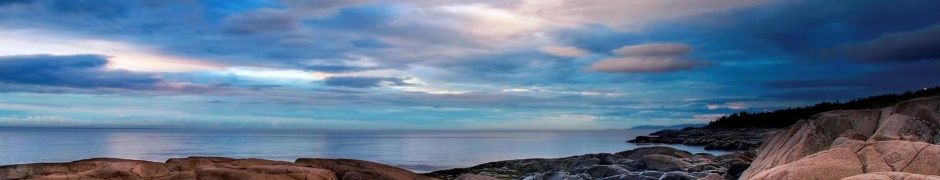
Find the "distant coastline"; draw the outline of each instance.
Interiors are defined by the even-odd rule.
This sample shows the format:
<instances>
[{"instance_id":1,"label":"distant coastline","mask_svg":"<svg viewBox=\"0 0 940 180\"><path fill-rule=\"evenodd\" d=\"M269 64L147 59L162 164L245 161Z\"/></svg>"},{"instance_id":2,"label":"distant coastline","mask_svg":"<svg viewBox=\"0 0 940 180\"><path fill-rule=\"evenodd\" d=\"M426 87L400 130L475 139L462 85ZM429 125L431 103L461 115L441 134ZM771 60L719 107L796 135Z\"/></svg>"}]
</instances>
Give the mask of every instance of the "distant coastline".
<instances>
[{"instance_id":1,"label":"distant coastline","mask_svg":"<svg viewBox=\"0 0 940 180\"><path fill-rule=\"evenodd\" d=\"M689 127L697 127L695 128L707 126L706 125L708 124L680 124L676 125L663 125L665 126L648 125L634 126L634 127L627 129L630 130L654 130L675 129L681 129Z\"/></svg>"}]
</instances>

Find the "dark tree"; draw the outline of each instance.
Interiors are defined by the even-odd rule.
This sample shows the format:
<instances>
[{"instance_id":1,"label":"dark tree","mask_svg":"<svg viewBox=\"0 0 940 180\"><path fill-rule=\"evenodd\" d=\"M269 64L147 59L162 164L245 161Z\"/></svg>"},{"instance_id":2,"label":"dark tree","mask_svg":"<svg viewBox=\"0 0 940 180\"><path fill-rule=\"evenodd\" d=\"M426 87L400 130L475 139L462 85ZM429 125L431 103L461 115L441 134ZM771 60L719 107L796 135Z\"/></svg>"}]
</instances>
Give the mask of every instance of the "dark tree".
<instances>
[{"instance_id":1,"label":"dark tree","mask_svg":"<svg viewBox=\"0 0 940 180\"><path fill-rule=\"evenodd\" d=\"M890 94L854 99L849 101L843 102L838 101L834 102L823 102L810 106L784 109L766 112L748 112L744 111L727 115L709 123L705 128L741 128L748 127L771 128L779 128L786 127L793 124L800 119L808 119L810 116L827 111L838 110L875 109L888 107L907 100L924 97L940 96L940 86L928 88L914 92L909 91L902 94Z\"/></svg>"}]
</instances>

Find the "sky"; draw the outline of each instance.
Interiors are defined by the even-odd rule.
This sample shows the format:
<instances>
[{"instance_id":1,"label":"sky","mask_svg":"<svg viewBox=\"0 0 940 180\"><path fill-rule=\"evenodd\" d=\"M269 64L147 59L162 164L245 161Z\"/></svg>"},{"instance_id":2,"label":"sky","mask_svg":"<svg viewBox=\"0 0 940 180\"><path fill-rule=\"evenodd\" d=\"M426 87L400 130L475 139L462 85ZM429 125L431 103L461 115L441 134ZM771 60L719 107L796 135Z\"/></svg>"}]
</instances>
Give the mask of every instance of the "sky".
<instances>
[{"instance_id":1,"label":"sky","mask_svg":"<svg viewBox=\"0 0 940 180\"><path fill-rule=\"evenodd\" d=\"M288 129L424 129L565 130L620 129L641 125L666 125L709 122L726 113L770 110L889 93L896 93L940 85L940 1L905 1L679 0L484 0L462 1L413 0L391 1L355 0L68 0L1 0L0 5L0 127L124 127Z\"/></svg>"}]
</instances>

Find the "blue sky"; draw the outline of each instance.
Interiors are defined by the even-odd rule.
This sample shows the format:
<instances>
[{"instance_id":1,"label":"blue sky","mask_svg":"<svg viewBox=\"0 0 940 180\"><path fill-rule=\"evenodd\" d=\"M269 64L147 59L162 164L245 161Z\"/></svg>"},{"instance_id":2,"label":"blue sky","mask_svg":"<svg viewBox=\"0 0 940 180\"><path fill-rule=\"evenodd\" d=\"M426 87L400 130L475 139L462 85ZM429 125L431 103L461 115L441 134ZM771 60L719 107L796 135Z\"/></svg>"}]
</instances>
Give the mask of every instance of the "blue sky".
<instances>
[{"instance_id":1,"label":"blue sky","mask_svg":"<svg viewBox=\"0 0 940 180\"><path fill-rule=\"evenodd\" d=\"M10 0L0 2L0 127L123 127L345 129L517 129L540 130L615 129L643 125L705 123L729 112L760 111L887 93L901 92L940 85L940 1L773 1L769 0L711 1L577 1L573 0L515 1L435 1L411 0L394 2L363 0L340 1L274 0L229 1L207 0L104 0L97 1Z\"/></svg>"}]
</instances>

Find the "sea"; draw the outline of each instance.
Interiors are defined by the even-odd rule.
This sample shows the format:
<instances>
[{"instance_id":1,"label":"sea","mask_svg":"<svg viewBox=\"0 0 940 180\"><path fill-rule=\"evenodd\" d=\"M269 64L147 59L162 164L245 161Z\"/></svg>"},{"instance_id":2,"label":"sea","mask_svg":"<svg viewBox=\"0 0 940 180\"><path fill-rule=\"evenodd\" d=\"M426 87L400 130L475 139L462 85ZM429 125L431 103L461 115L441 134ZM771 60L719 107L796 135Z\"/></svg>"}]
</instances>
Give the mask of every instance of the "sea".
<instances>
[{"instance_id":1,"label":"sea","mask_svg":"<svg viewBox=\"0 0 940 180\"><path fill-rule=\"evenodd\" d=\"M193 129L129 129L65 128L0 128L0 165L46 162L64 162L97 157L109 157L163 162L170 158L181 158L191 156L217 156L237 158L258 158L275 160L292 161L298 158L344 158L365 160L392 165L418 172L422 172L470 166L493 161L530 158L558 158L593 153L613 153L645 146L668 146L696 153L726 154L731 152L706 150L698 146L672 145L638 145L624 142L636 136L650 134L652 130L602 130L580 131L503 131L431 130L410 131L402 130L215 130Z\"/></svg>"}]
</instances>

